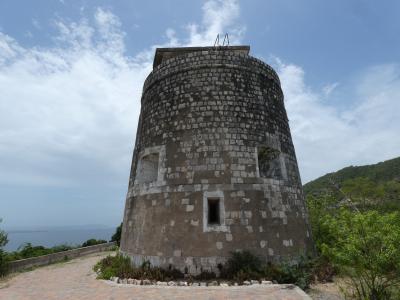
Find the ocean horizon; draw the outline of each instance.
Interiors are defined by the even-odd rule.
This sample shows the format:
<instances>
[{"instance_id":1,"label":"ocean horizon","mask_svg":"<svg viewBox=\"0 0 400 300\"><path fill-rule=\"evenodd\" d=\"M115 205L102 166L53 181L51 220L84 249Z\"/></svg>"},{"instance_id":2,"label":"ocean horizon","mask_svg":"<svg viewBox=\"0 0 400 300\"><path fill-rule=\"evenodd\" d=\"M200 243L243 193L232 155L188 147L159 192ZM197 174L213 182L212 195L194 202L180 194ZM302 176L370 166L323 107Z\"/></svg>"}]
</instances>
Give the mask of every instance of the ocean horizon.
<instances>
[{"instance_id":1,"label":"ocean horizon","mask_svg":"<svg viewBox=\"0 0 400 300\"><path fill-rule=\"evenodd\" d=\"M6 230L8 237L8 242L4 248L4 250L8 252L15 251L20 247L27 243L30 243L35 246L39 246L52 247L57 245L66 244L72 246L77 246L92 238L97 239L110 240L116 229L112 227L108 227L104 228L50 228L26 229L18 229Z\"/></svg>"}]
</instances>

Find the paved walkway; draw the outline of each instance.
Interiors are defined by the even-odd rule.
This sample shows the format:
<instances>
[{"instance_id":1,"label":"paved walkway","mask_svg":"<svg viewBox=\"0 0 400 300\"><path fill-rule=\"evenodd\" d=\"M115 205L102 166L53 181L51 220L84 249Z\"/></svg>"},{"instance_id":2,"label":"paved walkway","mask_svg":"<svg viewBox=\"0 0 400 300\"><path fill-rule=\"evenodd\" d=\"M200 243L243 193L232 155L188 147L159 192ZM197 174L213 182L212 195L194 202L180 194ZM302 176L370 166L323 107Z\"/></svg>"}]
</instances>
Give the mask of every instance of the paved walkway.
<instances>
[{"instance_id":1,"label":"paved walkway","mask_svg":"<svg viewBox=\"0 0 400 300\"><path fill-rule=\"evenodd\" d=\"M31 271L13 275L5 281L0 281L0 300L45 300L49 299L76 300L83 299L92 300L146 299L146 300L161 299L254 299L289 300L299 300L312 299L298 288L290 288L280 285L260 285L232 287L164 287L150 286L118 285L111 282L95 279L96 275L92 270L93 265L107 254L103 253L76 259L71 261L39 268Z\"/></svg>"}]
</instances>

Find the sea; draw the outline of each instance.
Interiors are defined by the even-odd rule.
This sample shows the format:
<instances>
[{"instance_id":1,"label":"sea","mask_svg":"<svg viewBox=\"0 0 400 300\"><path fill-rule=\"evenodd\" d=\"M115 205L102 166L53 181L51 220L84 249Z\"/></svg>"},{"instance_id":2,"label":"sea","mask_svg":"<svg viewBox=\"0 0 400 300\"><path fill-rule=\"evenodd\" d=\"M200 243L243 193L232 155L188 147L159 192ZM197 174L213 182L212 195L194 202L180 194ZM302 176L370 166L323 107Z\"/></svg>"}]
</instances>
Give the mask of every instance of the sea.
<instances>
[{"instance_id":1,"label":"sea","mask_svg":"<svg viewBox=\"0 0 400 300\"><path fill-rule=\"evenodd\" d=\"M30 243L35 246L39 246L52 247L58 245L65 244L73 246L77 246L92 238L105 240L109 241L117 228L113 228L50 228L30 230L19 229L5 230L7 233L9 241L3 249L8 252L15 251L26 243Z\"/></svg>"}]
</instances>

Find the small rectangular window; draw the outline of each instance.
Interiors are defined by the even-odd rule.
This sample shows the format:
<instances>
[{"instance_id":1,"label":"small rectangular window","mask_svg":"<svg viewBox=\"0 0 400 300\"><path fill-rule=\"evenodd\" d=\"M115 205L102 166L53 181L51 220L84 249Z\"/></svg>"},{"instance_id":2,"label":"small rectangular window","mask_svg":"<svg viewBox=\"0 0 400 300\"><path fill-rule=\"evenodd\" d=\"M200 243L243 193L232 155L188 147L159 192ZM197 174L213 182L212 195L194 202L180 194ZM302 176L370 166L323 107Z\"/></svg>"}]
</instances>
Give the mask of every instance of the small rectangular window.
<instances>
[{"instance_id":1,"label":"small rectangular window","mask_svg":"<svg viewBox=\"0 0 400 300\"><path fill-rule=\"evenodd\" d=\"M208 198L208 224L216 224L216 225L220 224L220 199L218 198Z\"/></svg>"}]
</instances>

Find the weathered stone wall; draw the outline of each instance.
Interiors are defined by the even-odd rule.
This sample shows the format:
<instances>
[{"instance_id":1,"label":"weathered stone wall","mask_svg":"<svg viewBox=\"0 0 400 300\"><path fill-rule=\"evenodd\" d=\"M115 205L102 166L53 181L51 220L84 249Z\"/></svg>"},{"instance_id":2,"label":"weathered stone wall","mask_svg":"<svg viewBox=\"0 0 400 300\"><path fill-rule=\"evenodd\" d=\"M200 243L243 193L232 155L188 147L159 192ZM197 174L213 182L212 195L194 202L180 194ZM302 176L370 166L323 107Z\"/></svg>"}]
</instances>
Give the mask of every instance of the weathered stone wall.
<instances>
[{"instance_id":1,"label":"weathered stone wall","mask_svg":"<svg viewBox=\"0 0 400 300\"><path fill-rule=\"evenodd\" d=\"M297 164L278 76L268 65L248 55L229 50L208 47L198 51L189 52L164 61L154 68L144 84L141 112L137 133L125 210L121 244L121 252L132 257L135 263L139 264L146 259L157 265L165 266L173 265L191 273L198 273L204 269L217 271L217 264L225 261L231 251L248 250L268 260L275 260L284 257L294 257L312 248L312 243ZM207 201L212 198L219 199L219 224L208 224L207 214L208 206Z\"/></svg>"},{"instance_id":2,"label":"weathered stone wall","mask_svg":"<svg viewBox=\"0 0 400 300\"><path fill-rule=\"evenodd\" d=\"M62 261L66 259L70 259L79 257L99 252L112 250L116 246L115 242L108 242L110 243L105 243L86 247L78 248L46 255L24 259L13 261L9 263L9 267L11 272L15 272L34 267L42 266Z\"/></svg>"}]
</instances>

